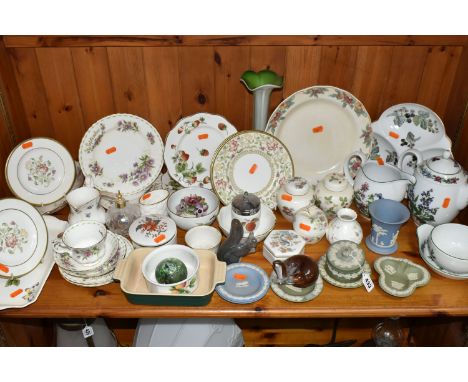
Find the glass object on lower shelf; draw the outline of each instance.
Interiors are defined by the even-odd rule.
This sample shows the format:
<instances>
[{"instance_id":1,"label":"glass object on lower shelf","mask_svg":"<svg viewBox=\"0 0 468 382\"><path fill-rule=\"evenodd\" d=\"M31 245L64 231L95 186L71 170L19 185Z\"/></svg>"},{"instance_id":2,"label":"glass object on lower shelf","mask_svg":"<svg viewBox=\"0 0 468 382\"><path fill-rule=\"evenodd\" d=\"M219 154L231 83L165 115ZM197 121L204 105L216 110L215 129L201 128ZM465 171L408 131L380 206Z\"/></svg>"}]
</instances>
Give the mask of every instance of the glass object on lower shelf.
<instances>
[{"instance_id":1,"label":"glass object on lower shelf","mask_svg":"<svg viewBox=\"0 0 468 382\"><path fill-rule=\"evenodd\" d=\"M398 347L403 346L404 341L404 337L399 317L392 317L386 319L382 322L380 322L373 328L372 333L372 338L376 346L381 347Z\"/></svg>"}]
</instances>

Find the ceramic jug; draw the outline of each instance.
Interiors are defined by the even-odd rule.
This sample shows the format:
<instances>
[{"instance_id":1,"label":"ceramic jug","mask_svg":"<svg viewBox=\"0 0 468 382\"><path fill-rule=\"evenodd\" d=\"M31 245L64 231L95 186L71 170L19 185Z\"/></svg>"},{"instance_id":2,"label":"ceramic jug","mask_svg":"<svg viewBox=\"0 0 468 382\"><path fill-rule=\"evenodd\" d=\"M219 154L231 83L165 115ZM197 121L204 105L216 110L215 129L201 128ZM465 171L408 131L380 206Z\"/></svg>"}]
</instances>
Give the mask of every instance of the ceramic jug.
<instances>
[{"instance_id":1,"label":"ceramic jug","mask_svg":"<svg viewBox=\"0 0 468 382\"><path fill-rule=\"evenodd\" d=\"M68 219L70 225L83 220L93 220L104 224L106 220L106 214L104 209L99 206L100 195L99 191L91 187L84 186L76 189L67 194L66 199L70 207L70 213Z\"/></svg>"},{"instance_id":2,"label":"ceramic jug","mask_svg":"<svg viewBox=\"0 0 468 382\"><path fill-rule=\"evenodd\" d=\"M273 261L273 266L276 276L276 282L280 284L285 284L292 285L299 288L305 288L315 283L319 274L318 267L315 261L306 255L295 255L283 261L277 260Z\"/></svg>"},{"instance_id":3,"label":"ceramic jug","mask_svg":"<svg viewBox=\"0 0 468 382\"><path fill-rule=\"evenodd\" d=\"M368 160L364 154L360 152L354 152L345 160L344 167L344 172L347 179L353 186L355 203L362 215L369 217L368 205L374 201L383 198L400 202L404 198L409 184L415 184L417 179L413 176L394 166L381 161ZM350 171L350 163L357 157L362 161L354 179L352 177Z\"/></svg>"},{"instance_id":4,"label":"ceramic jug","mask_svg":"<svg viewBox=\"0 0 468 382\"><path fill-rule=\"evenodd\" d=\"M434 226L445 223L451 222L457 215L462 210L468 205L468 173L453 159L450 151L446 150L441 156L437 156L424 160L418 151L410 149L403 154L402 159L410 154L416 157L418 166L414 173L416 180L416 184L409 186L408 190L409 208L414 221L418 224L430 224Z\"/></svg>"}]
</instances>

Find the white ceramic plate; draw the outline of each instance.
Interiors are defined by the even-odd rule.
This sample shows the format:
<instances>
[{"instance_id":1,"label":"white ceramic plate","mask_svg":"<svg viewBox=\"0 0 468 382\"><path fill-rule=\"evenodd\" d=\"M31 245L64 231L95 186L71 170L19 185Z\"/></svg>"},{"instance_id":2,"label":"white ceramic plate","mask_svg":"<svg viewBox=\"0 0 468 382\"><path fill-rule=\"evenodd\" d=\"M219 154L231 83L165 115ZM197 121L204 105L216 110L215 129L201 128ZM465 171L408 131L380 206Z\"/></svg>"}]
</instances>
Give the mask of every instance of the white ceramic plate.
<instances>
[{"instance_id":1,"label":"white ceramic plate","mask_svg":"<svg viewBox=\"0 0 468 382\"><path fill-rule=\"evenodd\" d=\"M18 277L26 274L35 268L46 252L48 240L47 235L47 229L44 220L36 208L24 201L17 199L4 199L0 201L0 277L9 277L13 276Z\"/></svg>"},{"instance_id":2,"label":"white ceramic plate","mask_svg":"<svg viewBox=\"0 0 468 382\"><path fill-rule=\"evenodd\" d=\"M144 192L155 181L161 170L163 163L163 143L157 130L147 121L137 116L129 114L114 114L99 120L90 127L82 139L79 152L79 160L81 168L86 177L90 178L94 187L108 196L116 195L118 190L126 197L130 197L135 194Z\"/></svg>"},{"instance_id":3,"label":"white ceramic plate","mask_svg":"<svg viewBox=\"0 0 468 382\"><path fill-rule=\"evenodd\" d=\"M213 189L224 205L230 204L235 196L246 191L255 194L269 207L273 209L276 207L276 194L279 188L290 178L294 176L294 168L290 154L284 145L276 138L268 133L257 131L243 131L230 136L220 145L213 158L211 166L211 181Z\"/></svg>"},{"instance_id":4,"label":"white ceramic plate","mask_svg":"<svg viewBox=\"0 0 468 382\"><path fill-rule=\"evenodd\" d=\"M372 138L371 120L363 104L350 93L344 90L330 86L315 86L298 91L287 98L275 109L270 117L265 131L272 134L282 141L292 154L295 170L295 175L305 178L314 184L328 174L334 172L342 173L344 161L353 151L360 150L366 155L370 154Z\"/></svg>"},{"instance_id":5,"label":"white ceramic plate","mask_svg":"<svg viewBox=\"0 0 468 382\"><path fill-rule=\"evenodd\" d=\"M75 180L75 165L71 155L65 147L56 141L48 138L34 138L21 143L12 150L7 160L5 169L6 179L10 189L15 196L26 201L34 206L49 205L58 201L62 198L70 191Z\"/></svg>"},{"instance_id":6,"label":"white ceramic plate","mask_svg":"<svg viewBox=\"0 0 468 382\"><path fill-rule=\"evenodd\" d=\"M38 265L32 271L25 275L12 280L8 283L8 279L0 280L0 310L11 308L21 308L31 304L36 301L54 265L54 261L53 257L52 248L50 244L56 238L58 234L64 231L67 222L63 221L51 216L43 216L47 227L49 243L46 253Z\"/></svg>"},{"instance_id":7,"label":"white ceramic plate","mask_svg":"<svg viewBox=\"0 0 468 382\"><path fill-rule=\"evenodd\" d=\"M165 163L169 173L177 182L186 187L197 185L206 188L211 188L210 175L210 164L214 154L219 145L229 136L237 132L236 128L224 118L220 116L206 113L198 113L181 119L169 133L166 139L164 158Z\"/></svg>"}]
</instances>

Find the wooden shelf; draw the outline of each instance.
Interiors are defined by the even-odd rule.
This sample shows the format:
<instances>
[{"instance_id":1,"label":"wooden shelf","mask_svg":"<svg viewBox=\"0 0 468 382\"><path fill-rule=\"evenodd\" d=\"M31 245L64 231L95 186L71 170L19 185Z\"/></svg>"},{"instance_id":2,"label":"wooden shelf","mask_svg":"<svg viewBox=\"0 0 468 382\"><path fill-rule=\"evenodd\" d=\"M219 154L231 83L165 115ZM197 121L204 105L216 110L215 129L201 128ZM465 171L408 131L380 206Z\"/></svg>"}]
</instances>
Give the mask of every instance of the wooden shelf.
<instances>
[{"instance_id":1,"label":"wooden shelf","mask_svg":"<svg viewBox=\"0 0 468 382\"><path fill-rule=\"evenodd\" d=\"M428 316L468 316L468 281L457 281L444 278L430 271L432 279L428 285L418 289L411 297L399 298L388 295L379 288L375 271L371 274L376 286L371 293L367 293L364 288L350 290L337 288L325 282L322 294L315 300L305 303L293 303L282 300L270 290L264 298L256 303L245 305L232 304L221 299L215 291L209 305L202 307L174 307L134 305L129 303L121 291L118 283L96 288L85 288L72 285L64 281L55 266L41 294L35 303L22 309L10 309L0 312L0 317L36 318L45 317L53 318L64 317L104 317L127 318L162 317L214 317L251 318L368 317L409 316L417 317ZM419 256L415 224L409 220L401 230L398 240L400 246L399 251L393 256L407 258L419 264L426 265ZM318 244L306 246L306 253L317 260L324 254L329 245L324 237ZM244 260L257 264L270 273L272 268L262 255L262 243L260 243L255 254L250 255ZM278 214L277 229L288 229L292 226ZM372 264L379 255L370 252L363 243L367 260ZM360 219L365 237L370 231L370 222ZM184 232L179 231L179 243L184 243L183 238Z\"/></svg>"}]
</instances>

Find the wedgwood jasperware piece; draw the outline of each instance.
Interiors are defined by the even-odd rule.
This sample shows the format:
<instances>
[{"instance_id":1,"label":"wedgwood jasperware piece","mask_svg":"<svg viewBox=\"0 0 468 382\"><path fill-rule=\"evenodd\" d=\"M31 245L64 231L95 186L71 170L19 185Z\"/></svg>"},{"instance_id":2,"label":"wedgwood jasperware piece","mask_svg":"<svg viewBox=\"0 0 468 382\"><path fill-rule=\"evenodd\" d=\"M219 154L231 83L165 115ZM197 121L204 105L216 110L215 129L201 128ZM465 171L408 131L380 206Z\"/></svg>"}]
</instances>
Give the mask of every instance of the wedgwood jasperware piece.
<instances>
[{"instance_id":1,"label":"wedgwood jasperware piece","mask_svg":"<svg viewBox=\"0 0 468 382\"><path fill-rule=\"evenodd\" d=\"M129 235L135 247L160 247L164 245L173 244L177 244L177 228L175 223L171 218L160 215L146 215L135 220L131 225L129 231Z\"/></svg>"},{"instance_id":2,"label":"wedgwood jasperware piece","mask_svg":"<svg viewBox=\"0 0 468 382\"><path fill-rule=\"evenodd\" d=\"M363 104L350 93L344 90L330 86L314 86L296 92L284 100L275 110L270 117L265 131L272 134L282 141L292 154L296 176L304 177L313 184L320 180L326 175L333 172L341 172L346 157L355 150L361 150L366 156L370 153L372 138L371 120ZM313 161L310 157L313 152Z\"/></svg>"},{"instance_id":3,"label":"wedgwood jasperware piece","mask_svg":"<svg viewBox=\"0 0 468 382\"><path fill-rule=\"evenodd\" d=\"M99 204L100 196L99 191L90 187L80 187L67 194L66 199L70 207L70 212L68 219L69 224L73 224L83 220L94 220L102 223L106 223L106 212Z\"/></svg>"},{"instance_id":4,"label":"wedgwood jasperware piece","mask_svg":"<svg viewBox=\"0 0 468 382\"><path fill-rule=\"evenodd\" d=\"M253 130L264 131L266 126L271 92L275 89L281 88L283 84L283 78L270 70L267 69L256 72L249 70L243 73L241 77L241 81L249 91L253 93L254 99L254 108L252 126Z\"/></svg>"},{"instance_id":5,"label":"wedgwood jasperware piece","mask_svg":"<svg viewBox=\"0 0 468 382\"><path fill-rule=\"evenodd\" d=\"M307 287L303 288L299 288L292 285L284 284L280 284L276 282L276 275L273 271L270 277L270 282L271 288L276 295L283 299L287 301L294 302L305 302L310 301L314 299L319 296L323 289L323 281L321 276L319 275L315 283Z\"/></svg>"},{"instance_id":6,"label":"wedgwood jasperware piece","mask_svg":"<svg viewBox=\"0 0 468 382\"><path fill-rule=\"evenodd\" d=\"M291 256L303 254L306 241L293 230L274 230L266 237L263 247L263 255L271 264L276 260L283 260Z\"/></svg>"},{"instance_id":7,"label":"wedgwood jasperware piece","mask_svg":"<svg viewBox=\"0 0 468 382\"><path fill-rule=\"evenodd\" d=\"M280 212L287 221L292 222L294 218L294 214L300 209L305 207L314 202L314 191L305 178L297 177L293 177L286 182L280 189L277 194L277 205Z\"/></svg>"},{"instance_id":8,"label":"wedgwood jasperware piece","mask_svg":"<svg viewBox=\"0 0 468 382\"><path fill-rule=\"evenodd\" d=\"M420 155L416 151L408 150L404 155L414 155L417 159L417 167L414 173L416 180L416 184L408 186L408 196L409 206L413 219L417 225L426 223L435 226L440 224L449 223L456 217L458 213L468 205L468 173L453 158L450 151L445 151L442 156L433 157L424 161Z\"/></svg>"},{"instance_id":9,"label":"wedgwood jasperware piece","mask_svg":"<svg viewBox=\"0 0 468 382\"><path fill-rule=\"evenodd\" d=\"M71 189L75 180L75 165L71 155L63 145L56 141L49 138L33 138L21 143L12 150L6 162L5 169L5 176L9 187L13 194L19 198L35 206L46 206L57 202L67 194Z\"/></svg>"},{"instance_id":10,"label":"wedgwood jasperware piece","mask_svg":"<svg viewBox=\"0 0 468 382\"><path fill-rule=\"evenodd\" d=\"M189 294L197 289L199 277L199 259L197 253L192 249L186 246L174 244L158 248L146 255L141 265L141 271L146 281L147 287L150 292L160 294ZM186 277L179 281L168 283L161 281L158 282L157 276L159 272L158 266L165 261L173 261L174 259L185 266L185 270ZM173 264L169 264L168 269L173 268ZM161 271L162 275L166 271Z\"/></svg>"},{"instance_id":11,"label":"wedgwood jasperware piece","mask_svg":"<svg viewBox=\"0 0 468 382\"><path fill-rule=\"evenodd\" d=\"M54 261L51 243L66 227L66 222L58 219L52 216L43 216L46 225L49 244L43 258L33 270L23 276L10 278L0 289L0 310L11 308L22 308L35 302L40 294L54 265Z\"/></svg>"},{"instance_id":12,"label":"wedgwood jasperware piece","mask_svg":"<svg viewBox=\"0 0 468 382\"><path fill-rule=\"evenodd\" d=\"M43 218L37 210L28 203L18 199L8 198L0 200L0 277L18 277L26 274L32 271L39 263L47 250L48 240L47 228Z\"/></svg>"},{"instance_id":13,"label":"wedgwood jasperware piece","mask_svg":"<svg viewBox=\"0 0 468 382\"><path fill-rule=\"evenodd\" d=\"M372 124L373 132L379 137L379 141L374 149L374 156L380 156L385 160L401 167L406 171L410 172L414 165L405 160L401 155L408 149L416 149L424 159L428 158L434 155L440 155L440 150L450 150L452 145L450 140L446 135L443 122L435 112L425 106L413 103L404 103L392 106L383 112L377 121ZM381 141L386 141L386 145L390 145L393 150L389 161L389 156L382 155L383 153Z\"/></svg>"},{"instance_id":14,"label":"wedgwood jasperware piece","mask_svg":"<svg viewBox=\"0 0 468 382\"><path fill-rule=\"evenodd\" d=\"M275 225L276 221L276 217L272 210L265 205L262 205L261 210L261 217L260 215L259 225L254 233L254 235L258 242L262 242L273 229ZM231 229L231 223L233 219L232 214L231 207L230 205L222 207L217 217L217 221L221 230L225 236L229 236L228 235ZM249 235L244 231L243 235L245 239Z\"/></svg>"},{"instance_id":15,"label":"wedgwood jasperware piece","mask_svg":"<svg viewBox=\"0 0 468 382\"><path fill-rule=\"evenodd\" d=\"M336 242L330 246L327 251L326 255L322 256L318 264L320 274L326 281L335 286L343 288L357 288L362 286L362 275L364 272L370 274L372 270L366 261L364 252L360 246L353 242L344 240Z\"/></svg>"},{"instance_id":16,"label":"wedgwood jasperware piece","mask_svg":"<svg viewBox=\"0 0 468 382\"><path fill-rule=\"evenodd\" d=\"M272 265L276 275L275 282L279 284L285 284L294 286L298 288L305 288L314 284L318 278L319 274L318 267L315 261L311 258L305 255L295 255L283 260L275 260Z\"/></svg>"},{"instance_id":17,"label":"wedgwood jasperware piece","mask_svg":"<svg viewBox=\"0 0 468 382\"><path fill-rule=\"evenodd\" d=\"M185 235L185 241L188 246L195 250L208 250L217 253L222 238L222 234L215 228L211 226L198 226L190 229Z\"/></svg>"},{"instance_id":18,"label":"wedgwood jasperware piece","mask_svg":"<svg viewBox=\"0 0 468 382\"><path fill-rule=\"evenodd\" d=\"M379 161L368 160L359 152L354 152L348 158L344 167L344 171L347 179L353 185L354 193L354 200L361 214L366 217L369 217L368 207L373 201L384 198L400 202L404 198L409 184L414 184L416 181L415 177L403 171L392 165ZM361 164L354 179L351 175L350 164L354 158L360 158Z\"/></svg>"},{"instance_id":19,"label":"wedgwood jasperware piece","mask_svg":"<svg viewBox=\"0 0 468 382\"><path fill-rule=\"evenodd\" d=\"M276 192L290 178L294 175L294 167L290 154L282 142L273 136L264 132L256 131L241 131L227 138L220 146L216 152L211 163L211 177L212 187L224 205L231 203L234 197L244 192L252 193L258 196L264 204L273 209L276 207Z\"/></svg>"},{"instance_id":20,"label":"wedgwood jasperware piece","mask_svg":"<svg viewBox=\"0 0 468 382\"><path fill-rule=\"evenodd\" d=\"M315 204L324 211L328 217L334 217L340 208L348 208L351 204L353 199L353 187L342 174L333 173L325 176L317 185L315 189Z\"/></svg>"},{"instance_id":21,"label":"wedgwood jasperware piece","mask_svg":"<svg viewBox=\"0 0 468 382\"><path fill-rule=\"evenodd\" d=\"M119 261L114 273L114 279L120 280L120 288L130 303L137 304L154 305L177 306L202 306L207 305L210 301L216 285L224 282L226 274L226 263L217 261L216 256L213 252L202 250L196 250L199 260L199 276L198 287L190 294L183 293L173 294L159 294L150 292L147 287L146 282L141 271L141 265L145 256L153 250L143 247L132 252L125 260Z\"/></svg>"},{"instance_id":22,"label":"wedgwood jasperware piece","mask_svg":"<svg viewBox=\"0 0 468 382\"><path fill-rule=\"evenodd\" d=\"M219 145L229 136L237 132L236 128L222 116L205 113L198 113L181 119L169 133L166 139L164 155L164 160L170 176L185 187L196 186L211 188L210 175L210 164L214 154Z\"/></svg>"},{"instance_id":23,"label":"wedgwood jasperware piece","mask_svg":"<svg viewBox=\"0 0 468 382\"><path fill-rule=\"evenodd\" d=\"M139 204L140 212L142 216L147 215L161 215L166 216L168 215L167 206L167 202L169 195L169 191L162 189L157 189L148 192L141 196L139 200Z\"/></svg>"},{"instance_id":24,"label":"wedgwood jasperware piece","mask_svg":"<svg viewBox=\"0 0 468 382\"><path fill-rule=\"evenodd\" d=\"M374 268L380 276L379 279L379 286L387 293L396 297L407 297L411 295L417 287L423 286L428 284L430 280L430 274L425 268L406 259L398 258L391 258L383 257L378 259L374 263Z\"/></svg>"},{"instance_id":25,"label":"wedgwood jasperware piece","mask_svg":"<svg viewBox=\"0 0 468 382\"><path fill-rule=\"evenodd\" d=\"M227 266L226 271L226 278L225 283L216 287L216 291L221 298L232 303L241 304L247 304L255 302L263 298L268 291L270 284L268 276L262 268L250 263L235 263Z\"/></svg>"},{"instance_id":26,"label":"wedgwood jasperware piece","mask_svg":"<svg viewBox=\"0 0 468 382\"><path fill-rule=\"evenodd\" d=\"M138 195L150 187L160 173L163 163L163 143L157 129L147 121L137 116L129 114L112 114L97 121L87 130L80 144L79 155L80 166L85 176L91 180L92 186L96 188L106 196L115 197L119 190L126 199L132 199L133 195Z\"/></svg>"},{"instance_id":27,"label":"wedgwood jasperware piece","mask_svg":"<svg viewBox=\"0 0 468 382\"><path fill-rule=\"evenodd\" d=\"M173 219L178 227L187 231L195 226L204 225L211 225L215 220L219 210L219 200L211 190L199 187L189 187L178 190L171 195L168 200L167 205L169 217Z\"/></svg>"},{"instance_id":28,"label":"wedgwood jasperware piece","mask_svg":"<svg viewBox=\"0 0 468 382\"><path fill-rule=\"evenodd\" d=\"M430 258L444 270L453 274L468 275L468 226L452 223L448 223L434 227L428 224L421 225L417 230L417 233L420 247L422 247L422 243L426 242L426 247Z\"/></svg>"},{"instance_id":29,"label":"wedgwood jasperware piece","mask_svg":"<svg viewBox=\"0 0 468 382\"><path fill-rule=\"evenodd\" d=\"M323 211L319 208L313 205L309 205L309 206L301 209L295 214L293 224L294 231L301 236L306 240L308 244L314 244L321 240L325 236L328 223L327 217Z\"/></svg>"},{"instance_id":30,"label":"wedgwood jasperware piece","mask_svg":"<svg viewBox=\"0 0 468 382\"><path fill-rule=\"evenodd\" d=\"M406 206L393 200L385 199L379 199L369 205L369 210L372 222L371 233L366 239L366 246L371 250L376 253L384 255L388 255L396 252L398 248L397 239L401 225L407 222L410 216L410 212Z\"/></svg>"},{"instance_id":31,"label":"wedgwood jasperware piece","mask_svg":"<svg viewBox=\"0 0 468 382\"><path fill-rule=\"evenodd\" d=\"M260 225L261 211L261 201L259 197L254 194L246 192L235 196L231 203L231 214L233 219L237 219L241 223L243 228L246 235L249 235L251 231L255 234L257 229Z\"/></svg>"},{"instance_id":32,"label":"wedgwood jasperware piece","mask_svg":"<svg viewBox=\"0 0 468 382\"><path fill-rule=\"evenodd\" d=\"M258 242L251 231L248 236L244 238L243 236L244 232L242 225L238 219L232 219L230 230L225 241L220 246L216 253L218 260L231 264L240 262L240 259L255 251Z\"/></svg>"},{"instance_id":33,"label":"wedgwood jasperware piece","mask_svg":"<svg viewBox=\"0 0 468 382\"><path fill-rule=\"evenodd\" d=\"M326 233L326 237L330 244L334 244L332 243L343 240L348 240L354 242L359 245L362 240L363 236L362 229L360 225L357 221L357 215L355 211L349 208L343 208L337 211L337 215L328 225Z\"/></svg>"}]
</instances>

